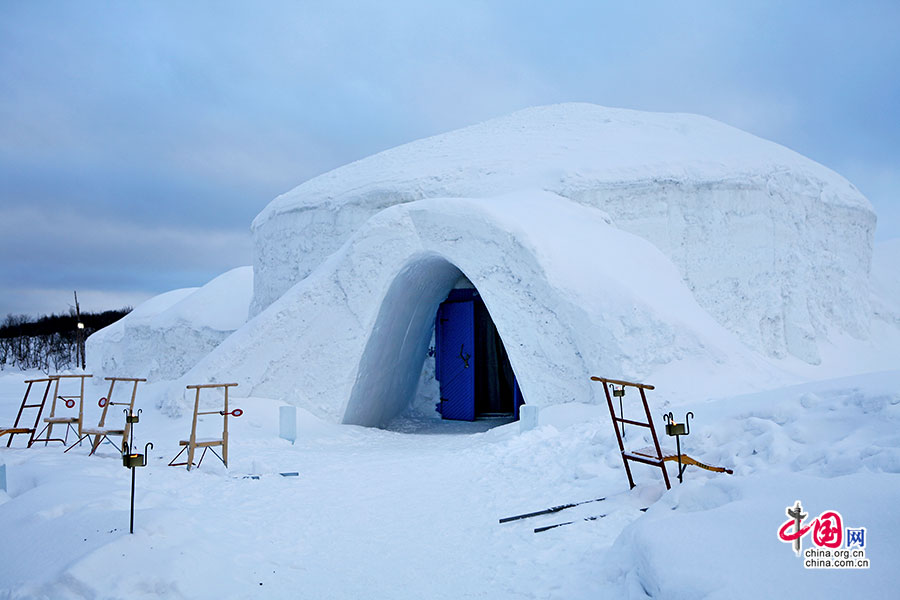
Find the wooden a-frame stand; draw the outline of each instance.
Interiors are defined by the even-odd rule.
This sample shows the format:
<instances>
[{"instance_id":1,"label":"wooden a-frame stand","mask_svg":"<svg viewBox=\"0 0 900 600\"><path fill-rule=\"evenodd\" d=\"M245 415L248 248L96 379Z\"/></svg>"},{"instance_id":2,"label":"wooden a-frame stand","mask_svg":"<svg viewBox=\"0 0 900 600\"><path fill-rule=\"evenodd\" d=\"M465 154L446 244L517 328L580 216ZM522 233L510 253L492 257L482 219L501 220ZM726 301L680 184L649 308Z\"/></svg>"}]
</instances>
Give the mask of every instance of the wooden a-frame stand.
<instances>
[{"instance_id":1,"label":"wooden a-frame stand","mask_svg":"<svg viewBox=\"0 0 900 600\"><path fill-rule=\"evenodd\" d=\"M192 427L189 439L179 441L179 445L184 446L168 465L171 466L186 466L188 471L194 465L194 456L197 448L203 448L200 458L196 465L198 469L208 449L222 461L227 469L228 463L228 418L231 414L229 410L228 389L237 386L237 383L227 383L223 384L209 384L187 385L186 389L196 389L193 413ZM210 415L216 414L223 416L223 429L221 438L197 439L197 433L198 415ZM224 410L199 411L200 389L224 388ZM188 454L185 462L175 462L186 450ZM221 447L222 456L215 452L214 447ZM234 416L238 416L242 413L239 408L234 411Z\"/></svg>"},{"instance_id":2,"label":"wooden a-frame stand","mask_svg":"<svg viewBox=\"0 0 900 600\"><path fill-rule=\"evenodd\" d=\"M76 438L82 437L83 412L85 388L85 380L93 377L92 374L72 374L70 375L55 375L49 376L55 381L49 416L44 419L45 426L37 436L33 442L44 442L45 446L50 442L59 442L65 445L70 431L74 431ZM60 395L60 384L63 379L80 379L79 394ZM57 403L59 399L69 408L73 408L76 400L78 404L78 416L56 416ZM64 438L52 438L52 434L54 425L62 425L66 426ZM45 438L41 436L46 433Z\"/></svg>"},{"instance_id":3,"label":"wooden a-frame stand","mask_svg":"<svg viewBox=\"0 0 900 600\"><path fill-rule=\"evenodd\" d=\"M110 442L120 453L123 449L123 442L128 439L131 428L131 424L126 417L123 427L110 427L106 425L107 412L110 406L120 406L127 407L125 410L127 415L132 414L136 397L137 387L140 382L147 382L144 378L105 377L105 381L110 381L110 386L106 398L101 401L102 410L99 422L96 427L81 427L79 439L65 450L66 453L87 438L93 435L92 447L89 455L94 455L103 440ZM127 382L133 384L130 400L126 402L112 402L116 382ZM111 440L110 436L120 438L118 444Z\"/></svg>"}]
</instances>

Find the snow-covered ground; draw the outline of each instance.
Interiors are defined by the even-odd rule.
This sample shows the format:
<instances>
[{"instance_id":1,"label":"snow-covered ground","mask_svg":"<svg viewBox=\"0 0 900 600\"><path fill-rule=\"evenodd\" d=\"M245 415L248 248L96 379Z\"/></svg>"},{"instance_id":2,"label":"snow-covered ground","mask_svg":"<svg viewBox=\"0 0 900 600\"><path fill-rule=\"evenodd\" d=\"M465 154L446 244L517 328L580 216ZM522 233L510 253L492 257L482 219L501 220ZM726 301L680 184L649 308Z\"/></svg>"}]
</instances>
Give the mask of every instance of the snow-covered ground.
<instances>
[{"instance_id":1,"label":"snow-covered ground","mask_svg":"<svg viewBox=\"0 0 900 600\"><path fill-rule=\"evenodd\" d=\"M134 433L137 448L152 440L149 466L138 470L134 536L128 534L130 480L117 452L107 445L91 458L85 446L64 454L59 446L25 448L21 436L11 448L0 447L0 463L5 463L8 492L0 492L0 598L600 598L891 597L898 585L900 514L894 509L900 490L900 370L806 384L748 396L669 403L664 388L649 393L658 428L662 411L695 412L691 435L684 439L684 450L699 459L735 469L732 476L688 468L684 483L666 492L657 469L634 467L637 487L630 492L605 406L559 405L542 409L539 428L522 433L517 422L484 431L484 425L398 422L389 430L326 423L299 409L297 444L278 438L278 402L257 397L238 400L245 416L231 420L230 469L208 456L199 470L167 467L189 429L189 418L172 419L154 408L155 386L140 390L137 403L144 411ZM776 533L796 499L813 518L830 509L841 513L846 527L867 527L868 570L808 570ZM14 418L28 373L0 374L0 414L4 423ZM606 499L543 517L501 524L498 518L598 496ZM97 418L96 399L107 390L97 381L88 391L87 423ZM575 523L538 534L533 528L567 521Z\"/></svg>"}]
</instances>

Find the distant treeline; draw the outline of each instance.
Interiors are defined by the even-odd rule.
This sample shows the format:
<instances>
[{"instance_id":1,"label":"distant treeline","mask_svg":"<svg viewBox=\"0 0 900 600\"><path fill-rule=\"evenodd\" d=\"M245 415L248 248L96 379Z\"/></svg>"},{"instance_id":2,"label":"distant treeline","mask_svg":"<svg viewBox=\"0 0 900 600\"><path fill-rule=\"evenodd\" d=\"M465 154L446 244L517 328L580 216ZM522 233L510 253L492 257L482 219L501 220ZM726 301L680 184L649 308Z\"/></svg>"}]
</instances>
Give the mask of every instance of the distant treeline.
<instances>
[{"instance_id":1,"label":"distant treeline","mask_svg":"<svg viewBox=\"0 0 900 600\"><path fill-rule=\"evenodd\" d=\"M42 316L35 319L24 315L8 314L0 327L0 369L9 366L22 369L40 369L47 373L60 371L78 366L78 317L73 309L70 314ZM92 333L122 318L132 310L129 306L125 308L97 313L81 313L81 321L84 325L82 341Z\"/></svg>"}]
</instances>

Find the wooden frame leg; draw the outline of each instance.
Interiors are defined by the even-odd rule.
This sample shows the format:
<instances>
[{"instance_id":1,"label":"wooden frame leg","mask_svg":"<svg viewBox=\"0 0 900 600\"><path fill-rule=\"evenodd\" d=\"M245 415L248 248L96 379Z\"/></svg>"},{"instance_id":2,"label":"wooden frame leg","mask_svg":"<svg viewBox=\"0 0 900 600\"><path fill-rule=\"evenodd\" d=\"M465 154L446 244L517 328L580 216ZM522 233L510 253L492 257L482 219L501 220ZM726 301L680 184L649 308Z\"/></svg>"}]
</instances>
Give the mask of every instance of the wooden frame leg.
<instances>
[{"instance_id":1,"label":"wooden frame leg","mask_svg":"<svg viewBox=\"0 0 900 600\"><path fill-rule=\"evenodd\" d=\"M194 453L196 448L193 444L189 444L186 446L188 450L187 466L187 470L190 471L193 463Z\"/></svg>"}]
</instances>

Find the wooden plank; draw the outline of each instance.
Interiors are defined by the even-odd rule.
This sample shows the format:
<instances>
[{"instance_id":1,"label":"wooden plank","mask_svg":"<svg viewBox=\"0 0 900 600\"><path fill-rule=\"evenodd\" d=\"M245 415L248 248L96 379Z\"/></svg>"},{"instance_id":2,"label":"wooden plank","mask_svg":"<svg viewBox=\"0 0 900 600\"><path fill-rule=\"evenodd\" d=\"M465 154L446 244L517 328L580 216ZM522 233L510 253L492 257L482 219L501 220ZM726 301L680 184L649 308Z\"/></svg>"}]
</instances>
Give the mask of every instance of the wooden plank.
<instances>
[{"instance_id":1,"label":"wooden plank","mask_svg":"<svg viewBox=\"0 0 900 600\"><path fill-rule=\"evenodd\" d=\"M0 436L7 434L30 433L34 430L33 429L27 428L9 428L5 429L0 429Z\"/></svg>"},{"instance_id":2,"label":"wooden plank","mask_svg":"<svg viewBox=\"0 0 900 600\"><path fill-rule=\"evenodd\" d=\"M663 464L663 460L659 459L655 459L647 458L643 456L624 452L623 457L629 460L639 462L650 465L655 466L661 467Z\"/></svg>"},{"instance_id":3,"label":"wooden plank","mask_svg":"<svg viewBox=\"0 0 900 600\"><path fill-rule=\"evenodd\" d=\"M615 420L624 423L650 428L653 426L647 423L639 422L631 420L618 417L614 417Z\"/></svg>"},{"instance_id":4,"label":"wooden plank","mask_svg":"<svg viewBox=\"0 0 900 600\"><path fill-rule=\"evenodd\" d=\"M612 384L625 386L629 386L639 388L651 390L655 389L653 385L619 380L608 379L595 376L591 376L591 380L596 381Z\"/></svg>"},{"instance_id":5,"label":"wooden plank","mask_svg":"<svg viewBox=\"0 0 900 600\"><path fill-rule=\"evenodd\" d=\"M185 389L201 389L208 388L229 387L238 386L238 383L221 383L219 384L201 384L187 385Z\"/></svg>"}]
</instances>

